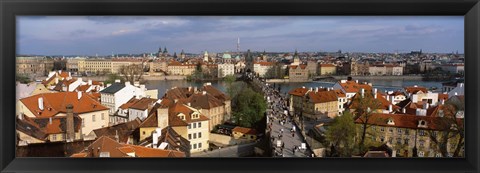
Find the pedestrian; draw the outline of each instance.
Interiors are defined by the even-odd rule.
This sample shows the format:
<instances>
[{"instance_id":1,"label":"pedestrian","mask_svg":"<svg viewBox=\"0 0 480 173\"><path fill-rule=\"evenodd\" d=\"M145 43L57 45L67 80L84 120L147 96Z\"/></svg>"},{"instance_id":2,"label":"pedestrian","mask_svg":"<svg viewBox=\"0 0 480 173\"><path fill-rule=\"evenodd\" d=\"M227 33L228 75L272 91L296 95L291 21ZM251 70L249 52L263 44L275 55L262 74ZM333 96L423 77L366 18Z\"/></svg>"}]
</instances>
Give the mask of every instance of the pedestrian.
<instances>
[{"instance_id":1,"label":"pedestrian","mask_svg":"<svg viewBox=\"0 0 480 173\"><path fill-rule=\"evenodd\" d=\"M295 133L293 132L292 132L292 136L293 138Z\"/></svg>"},{"instance_id":2,"label":"pedestrian","mask_svg":"<svg viewBox=\"0 0 480 173\"><path fill-rule=\"evenodd\" d=\"M293 148L292 151L293 155L295 155L295 148Z\"/></svg>"}]
</instances>

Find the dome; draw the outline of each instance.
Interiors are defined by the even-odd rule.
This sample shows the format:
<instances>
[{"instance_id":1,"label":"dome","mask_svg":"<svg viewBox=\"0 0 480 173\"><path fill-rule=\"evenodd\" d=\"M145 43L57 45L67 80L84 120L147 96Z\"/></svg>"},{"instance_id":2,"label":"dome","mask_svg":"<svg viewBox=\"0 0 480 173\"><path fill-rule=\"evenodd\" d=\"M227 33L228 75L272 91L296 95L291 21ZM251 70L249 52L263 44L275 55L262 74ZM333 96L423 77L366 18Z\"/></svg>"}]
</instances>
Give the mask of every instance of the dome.
<instances>
[{"instance_id":1,"label":"dome","mask_svg":"<svg viewBox=\"0 0 480 173\"><path fill-rule=\"evenodd\" d=\"M231 59L231 55L227 53L224 53L222 57L224 59Z\"/></svg>"}]
</instances>

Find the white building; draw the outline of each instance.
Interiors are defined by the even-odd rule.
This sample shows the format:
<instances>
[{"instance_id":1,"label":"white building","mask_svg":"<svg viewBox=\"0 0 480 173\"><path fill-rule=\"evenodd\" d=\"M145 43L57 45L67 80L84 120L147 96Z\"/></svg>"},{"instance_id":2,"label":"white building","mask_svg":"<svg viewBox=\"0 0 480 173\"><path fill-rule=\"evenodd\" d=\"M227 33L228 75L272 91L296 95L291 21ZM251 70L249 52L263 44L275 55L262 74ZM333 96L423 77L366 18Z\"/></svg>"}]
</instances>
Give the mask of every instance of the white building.
<instances>
[{"instance_id":1,"label":"white building","mask_svg":"<svg viewBox=\"0 0 480 173\"><path fill-rule=\"evenodd\" d=\"M254 72L260 76L260 77L264 77L268 70L273 67L274 63L272 62L255 62L253 66L254 70Z\"/></svg>"},{"instance_id":2,"label":"white building","mask_svg":"<svg viewBox=\"0 0 480 173\"><path fill-rule=\"evenodd\" d=\"M141 85L138 87L135 86L130 84L129 82L121 83L117 80L115 83L106 88L101 91L100 90L101 98L101 104L109 108L110 120L111 123L115 123L115 118L112 116L117 110L121 105L129 101L132 97L141 98L145 97L146 96L145 91L147 91L145 87L145 85Z\"/></svg>"},{"instance_id":3,"label":"white building","mask_svg":"<svg viewBox=\"0 0 480 173\"><path fill-rule=\"evenodd\" d=\"M234 75L235 71L235 65L233 64L218 64L218 77L221 78L222 78L228 75Z\"/></svg>"},{"instance_id":4,"label":"white building","mask_svg":"<svg viewBox=\"0 0 480 173\"><path fill-rule=\"evenodd\" d=\"M464 95L464 83L459 83L458 83L456 88L455 86L455 88L448 92L448 97L450 98L454 96L459 96Z\"/></svg>"}]
</instances>

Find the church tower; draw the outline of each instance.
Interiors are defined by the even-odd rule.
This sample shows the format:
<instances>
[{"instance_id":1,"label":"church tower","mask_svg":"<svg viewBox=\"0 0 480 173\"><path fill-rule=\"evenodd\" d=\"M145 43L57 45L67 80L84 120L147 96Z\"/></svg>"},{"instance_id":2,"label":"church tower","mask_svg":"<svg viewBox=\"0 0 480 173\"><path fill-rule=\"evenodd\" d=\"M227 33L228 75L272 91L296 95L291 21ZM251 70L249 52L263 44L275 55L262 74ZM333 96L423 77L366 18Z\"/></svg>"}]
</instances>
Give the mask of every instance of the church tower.
<instances>
[{"instance_id":1,"label":"church tower","mask_svg":"<svg viewBox=\"0 0 480 173\"><path fill-rule=\"evenodd\" d=\"M209 58L208 52L206 50L204 53L204 62L208 62Z\"/></svg>"}]
</instances>

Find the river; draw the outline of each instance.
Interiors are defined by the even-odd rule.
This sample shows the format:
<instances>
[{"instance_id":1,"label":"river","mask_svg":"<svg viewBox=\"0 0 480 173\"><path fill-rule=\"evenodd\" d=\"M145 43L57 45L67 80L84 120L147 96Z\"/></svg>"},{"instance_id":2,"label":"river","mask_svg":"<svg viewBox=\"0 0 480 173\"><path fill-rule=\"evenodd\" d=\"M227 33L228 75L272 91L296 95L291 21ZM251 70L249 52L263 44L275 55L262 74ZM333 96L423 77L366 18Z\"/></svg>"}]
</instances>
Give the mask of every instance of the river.
<instances>
[{"instance_id":1,"label":"river","mask_svg":"<svg viewBox=\"0 0 480 173\"><path fill-rule=\"evenodd\" d=\"M408 80L399 80L377 79L371 80L360 80L360 82L364 82L364 81L372 83L373 87L378 89L382 91L385 90L397 90L402 88L406 86L412 86L416 85L425 87L429 88L434 87L438 88L437 91L441 91L442 86L442 82L434 81ZM190 87L188 86L197 87L202 87L205 82L198 82L182 80L148 80L145 86L149 89L158 89L158 98L160 98L165 94L166 90L175 87ZM331 87L336 83L332 82L318 81L312 81L314 82L294 83L276 83L277 87L279 84L281 87L281 92L285 93L292 89L304 86L308 88L321 87ZM213 86L224 92L226 91L226 83L222 81L212 81L211 84Z\"/></svg>"}]
</instances>

